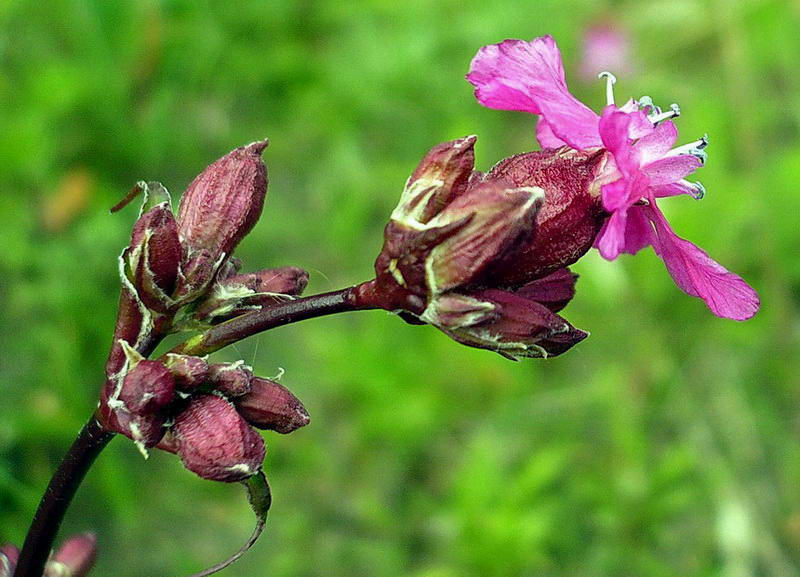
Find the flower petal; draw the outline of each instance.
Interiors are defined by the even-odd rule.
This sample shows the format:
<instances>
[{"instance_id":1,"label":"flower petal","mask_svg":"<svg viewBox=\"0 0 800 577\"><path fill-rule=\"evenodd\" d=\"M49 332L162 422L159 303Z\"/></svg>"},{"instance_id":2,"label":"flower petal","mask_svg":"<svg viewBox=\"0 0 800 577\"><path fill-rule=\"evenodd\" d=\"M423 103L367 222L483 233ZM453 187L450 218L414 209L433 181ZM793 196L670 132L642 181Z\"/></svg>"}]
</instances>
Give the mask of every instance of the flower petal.
<instances>
[{"instance_id":1,"label":"flower petal","mask_svg":"<svg viewBox=\"0 0 800 577\"><path fill-rule=\"evenodd\" d=\"M702 162L694 156L686 154L682 154L663 157L648 164L641 169L646 173L651 186L666 185L680 180L692 173L698 168L702 166Z\"/></svg>"},{"instance_id":2,"label":"flower petal","mask_svg":"<svg viewBox=\"0 0 800 577\"><path fill-rule=\"evenodd\" d=\"M635 254L653 242L653 227L647 215L646 206L633 206L627 212L627 217L624 238L625 243L622 251L628 254Z\"/></svg>"},{"instance_id":3,"label":"flower petal","mask_svg":"<svg viewBox=\"0 0 800 577\"><path fill-rule=\"evenodd\" d=\"M673 147L677 140L678 132L674 123L670 121L665 121L660 123L651 131L637 142L636 148L638 149L640 160L644 164L660 158L667 154Z\"/></svg>"},{"instance_id":4,"label":"flower petal","mask_svg":"<svg viewBox=\"0 0 800 577\"><path fill-rule=\"evenodd\" d=\"M627 216L627 209L621 209L613 212L598 234L595 244L603 258L607 260L614 260L624 251L625 243L625 236Z\"/></svg>"},{"instance_id":5,"label":"flower petal","mask_svg":"<svg viewBox=\"0 0 800 577\"><path fill-rule=\"evenodd\" d=\"M539 144L542 148L559 148L566 145L566 143L555 135L552 129L543 116L540 116L537 122L536 129L536 137Z\"/></svg>"},{"instance_id":6,"label":"flower petal","mask_svg":"<svg viewBox=\"0 0 800 577\"><path fill-rule=\"evenodd\" d=\"M529 42L518 40L507 40L501 43L482 47L473 60L466 79L476 87L475 94L480 103L490 108L521 111L543 115L555 136L578 150L601 145L597 132L598 115L571 95L567 89L560 52L552 37L544 36Z\"/></svg>"},{"instance_id":7,"label":"flower petal","mask_svg":"<svg viewBox=\"0 0 800 577\"><path fill-rule=\"evenodd\" d=\"M655 226L654 247L659 255L664 261L669 271L679 288L690 295L702 298L715 315L740 321L748 319L755 315L759 308L760 302L758 295L743 279L727 270L694 244L679 237L672 231L663 215L657 207L650 206L650 216Z\"/></svg>"},{"instance_id":8,"label":"flower petal","mask_svg":"<svg viewBox=\"0 0 800 577\"><path fill-rule=\"evenodd\" d=\"M676 196L686 194L698 199L702 197L701 188L690 182L685 180L682 180L665 185L654 186L651 191L656 199L657 198Z\"/></svg>"}]
</instances>

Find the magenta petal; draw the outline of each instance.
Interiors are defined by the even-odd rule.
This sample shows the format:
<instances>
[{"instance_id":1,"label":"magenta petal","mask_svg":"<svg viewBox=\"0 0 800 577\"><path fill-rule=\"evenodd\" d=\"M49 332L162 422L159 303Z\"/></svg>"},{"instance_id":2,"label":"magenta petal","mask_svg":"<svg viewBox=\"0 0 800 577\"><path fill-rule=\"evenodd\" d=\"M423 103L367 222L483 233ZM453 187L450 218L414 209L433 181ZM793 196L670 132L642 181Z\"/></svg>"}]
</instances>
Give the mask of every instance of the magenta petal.
<instances>
[{"instance_id":1,"label":"magenta petal","mask_svg":"<svg viewBox=\"0 0 800 577\"><path fill-rule=\"evenodd\" d=\"M701 161L692 155L680 155L666 156L652 162L643 167L643 171L647 176L651 186L666 185L680 180L692 173L702 165Z\"/></svg>"},{"instance_id":2,"label":"magenta petal","mask_svg":"<svg viewBox=\"0 0 800 577\"><path fill-rule=\"evenodd\" d=\"M554 134L551 127L544 118L540 116L537 122L536 129L536 137L539 144L542 148L559 148L566 145L566 143Z\"/></svg>"},{"instance_id":3,"label":"magenta petal","mask_svg":"<svg viewBox=\"0 0 800 577\"><path fill-rule=\"evenodd\" d=\"M646 212L647 207L643 206L633 206L627 212L627 217L624 238L625 245L622 251L629 254L635 254L653 242L653 228Z\"/></svg>"},{"instance_id":4,"label":"magenta petal","mask_svg":"<svg viewBox=\"0 0 800 577\"><path fill-rule=\"evenodd\" d=\"M656 233L654 247L665 263L676 284L686 293L703 299L714 314L720 317L741 321L751 318L759 310L760 302L758 295L743 279L727 270L694 244L679 237L672 231L660 210L653 206L651 212Z\"/></svg>"},{"instance_id":5,"label":"magenta petal","mask_svg":"<svg viewBox=\"0 0 800 577\"><path fill-rule=\"evenodd\" d=\"M674 182L664 185L656 186L652 188L653 197L658 198L674 196L685 194L698 198L698 188L688 181L680 180L681 181Z\"/></svg>"},{"instance_id":6,"label":"magenta petal","mask_svg":"<svg viewBox=\"0 0 800 577\"><path fill-rule=\"evenodd\" d=\"M642 137L637 143L636 147L638 151L641 162L645 164L654 160L662 157L670 151L677 140L678 132L676 127L672 121L664 121L656 126L650 133Z\"/></svg>"},{"instance_id":7,"label":"magenta petal","mask_svg":"<svg viewBox=\"0 0 800 577\"><path fill-rule=\"evenodd\" d=\"M480 103L490 108L523 111L544 116L554 135L574 148L583 149L601 145L597 133L598 116L569 93L565 80L561 56L555 41L548 35L529 42L518 40L507 40L501 43L482 47L472 61L467 80L476 87L475 94Z\"/></svg>"},{"instance_id":8,"label":"magenta petal","mask_svg":"<svg viewBox=\"0 0 800 577\"><path fill-rule=\"evenodd\" d=\"M615 211L604 224L601 230L598 234L595 245L602 257L608 260L614 260L624 251L625 245L625 236L627 216L627 210L623 210Z\"/></svg>"}]
</instances>

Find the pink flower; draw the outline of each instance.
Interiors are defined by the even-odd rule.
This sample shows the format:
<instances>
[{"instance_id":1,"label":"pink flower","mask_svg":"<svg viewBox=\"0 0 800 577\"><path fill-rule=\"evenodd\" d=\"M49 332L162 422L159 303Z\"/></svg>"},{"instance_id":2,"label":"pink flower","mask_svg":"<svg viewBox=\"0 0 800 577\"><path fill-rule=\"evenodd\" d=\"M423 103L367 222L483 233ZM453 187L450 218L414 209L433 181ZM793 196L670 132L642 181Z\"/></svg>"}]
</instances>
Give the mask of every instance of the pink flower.
<instances>
[{"instance_id":1,"label":"pink flower","mask_svg":"<svg viewBox=\"0 0 800 577\"><path fill-rule=\"evenodd\" d=\"M676 148L677 130L671 119L680 114L677 104L664 113L647 97L615 106L612 87L616 79L610 73L602 73L607 79L607 105L600 116L572 96L567 89L560 52L552 37L546 36L531 41L511 40L481 48L473 60L467 79L476 87L475 94L480 103L490 108L523 111L538 115L537 138L543 148L569 147L579 150L605 149L609 152L607 165L599 177L603 206L610 215L597 237L595 245L605 259L613 260L622 252L633 254L650 244L663 260L679 288L688 294L702 298L716 316L745 321L756 313L760 304L756 292L740 278L717 263L698 247L676 235L657 206L656 199L684 194L700 199L705 191L700 184L683 180L705 163L707 138Z\"/></svg>"},{"instance_id":2,"label":"pink flower","mask_svg":"<svg viewBox=\"0 0 800 577\"><path fill-rule=\"evenodd\" d=\"M609 20L589 25L583 32L579 72L581 79L586 82L596 79L598 73L605 70L614 70L626 75L634 73L634 67L629 36L625 30Z\"/></svg>"}]
</instances>

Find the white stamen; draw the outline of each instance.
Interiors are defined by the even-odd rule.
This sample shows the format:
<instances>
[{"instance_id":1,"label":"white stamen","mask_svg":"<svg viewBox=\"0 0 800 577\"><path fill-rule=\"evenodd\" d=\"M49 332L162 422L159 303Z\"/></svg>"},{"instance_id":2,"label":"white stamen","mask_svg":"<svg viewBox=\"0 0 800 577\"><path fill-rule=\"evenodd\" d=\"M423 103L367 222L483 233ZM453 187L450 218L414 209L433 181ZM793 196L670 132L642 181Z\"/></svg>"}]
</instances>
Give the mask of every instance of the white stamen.
<instances>
[{"instance_id":1,"label":"white stamen","mask_svg":"<svg viewBox=\"0 0 800 577\"><path fill-rule=\"evenodd\" d=\"M675 103L670 105L670 110L666 112L661 112L654 114L648 116L649 120L655 125L663 121L680 116L681 111L679 106Z\"/></svg>"},{"instance_id":2,"label":"white stamen","mask_svg":"<svg viewBox=\"0 0 800 577\"><path fill-rule=\"evenodd\" d=\"M607 105L611 105L615 104L614 99L613 86L617 80L615 76L611 72L603 71L598 74L598 78L602 79L605 78L606 80L606 89Z\"/></svg>"},{"instance_id":3,"label":"white stamen","mask_svg":"<svg viewBox=\"0 0 800 577\"><path fill-rule=\"evenodd\" d=\"M668 154L672 156L677 155L690 155L695 157L703 164L705 164L707 157L707 153L703 150L708 146L709 142L708 135L706 134L700 139L673 149Z\"/></svg>"},{"instance_id":4,"label":"white stamen","mask_svg":"<svg viewBox=\"0 0 800 577\"><path fill-rule=\"evenodd\" d=\"M653 99L649 96L641 96L637 102L640 108L646 108L648 107L652 109L651 111L658 109L654 103Z\"/></svg>"}]
</instances>

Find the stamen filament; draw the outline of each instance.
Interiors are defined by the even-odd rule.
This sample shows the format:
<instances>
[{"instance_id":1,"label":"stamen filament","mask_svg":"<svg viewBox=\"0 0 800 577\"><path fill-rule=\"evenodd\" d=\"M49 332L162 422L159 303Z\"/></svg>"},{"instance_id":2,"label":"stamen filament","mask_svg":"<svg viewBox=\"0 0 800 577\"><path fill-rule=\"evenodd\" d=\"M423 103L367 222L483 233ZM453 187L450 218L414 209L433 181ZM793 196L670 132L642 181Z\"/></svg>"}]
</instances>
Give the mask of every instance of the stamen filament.
<instances>
[{"instance_id":1,"label":"stamen filament","mask_svg":"<svg viewBox=\"0 0 800 577\"><path fill-rule=\"evenodd\" d=\"M679 105L675 103L670 105L670 110L665 112L658 113L648 116L649 120L655 125L663 121L680 116L681 111Z\"/></svg>"},{"instance_id":2,"label":"stamen filament","mask_svg":"<svg viewBox=\"0 0 800 577\"><path fill-rule=\"evenodd\" d=\"M602 79L605 78L606 80L606 89L607 105L612 105L615 103L613 90L613 86L617 80L615 76L610 72L604 71L598 74L598 78Z\"/></svg>"}]
</instances>

